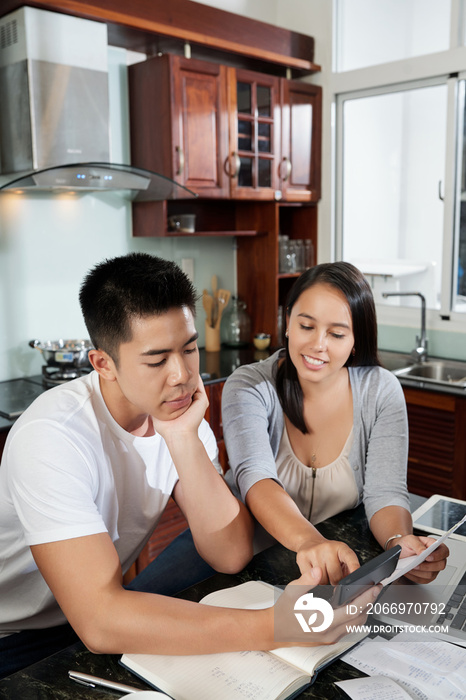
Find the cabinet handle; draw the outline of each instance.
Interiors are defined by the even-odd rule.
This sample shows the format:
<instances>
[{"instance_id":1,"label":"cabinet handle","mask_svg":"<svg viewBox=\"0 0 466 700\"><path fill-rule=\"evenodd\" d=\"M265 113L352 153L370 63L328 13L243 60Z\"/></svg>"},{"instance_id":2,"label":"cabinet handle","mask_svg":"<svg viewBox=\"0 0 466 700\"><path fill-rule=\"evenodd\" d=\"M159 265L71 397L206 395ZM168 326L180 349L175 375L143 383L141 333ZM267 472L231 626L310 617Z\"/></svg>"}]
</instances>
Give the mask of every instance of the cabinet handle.
<instances>
[{"instance_id":1,"label":"cabinet handle","mask_svg":"<svg viewBox=\"0 0 466 700\"><path fill-rule=\"evenodd\" d=\"M238 177L240 171L241 165L241 161L239 155L235 152L233 155L235 159L235 165L236 165L233 177Z\"/></svg>"},{"instance_id":2,"label":"cabinet handle","mask_svg":"<svg viewBox=\"0 0 466 700\"><path fill-rule=\"evenodd\" d=\"M283 165L286 164L285 175L281 177L284 182L288 180L291 174L292 168L292 164L288 157L284 157L282 161L281 168L282 173L283 171Z\"/></svg>"},{"instance_id":3,"label":"cabinet handle","mask_svg":"<svg viewBox=\"0 0 466 700\"><path fill-rule=\"evenodd\" d=\"M183 150L180 146L176 146L176 151L178 158L178 168L176 174L177 175L181 175L183 172L185 163L185 159Z\"/></svg>"},{"instance_id":4,"label":"cabinet handle","mask_svg":"<svg viewBox=\"0 0 466 700\"><path fill-rule=\"evenodd\" d=\"M241 161L239 156L235 151L225 160L225 164L224 168L226 173L230 178L234 178L238 177L241 165ZM231 165L231 158L235 159L235 168L233 172Z\"/></svg>"}]
</instances>

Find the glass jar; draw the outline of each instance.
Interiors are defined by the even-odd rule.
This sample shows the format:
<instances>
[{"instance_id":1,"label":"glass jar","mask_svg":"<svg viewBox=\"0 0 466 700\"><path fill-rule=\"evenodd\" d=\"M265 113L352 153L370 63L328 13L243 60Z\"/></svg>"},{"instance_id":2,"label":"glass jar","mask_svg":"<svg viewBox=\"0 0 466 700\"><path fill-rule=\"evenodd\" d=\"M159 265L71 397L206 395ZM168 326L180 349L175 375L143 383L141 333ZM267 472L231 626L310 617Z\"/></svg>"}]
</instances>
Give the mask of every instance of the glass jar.
<instances>
[{"instance_id":1,"label":"glass jar","mask_svg":"<svg viewBox=\"0 0 466 700\"><path fill-rule=\"evenodd\" d=\"M315 259L313 242L310 240L304 240L304 268L307 269L315 265Z\"/></svg>"},{"instance_id":2,"label":"glass jar","mask_svg":"<svg viewBox=\"0 0 466 700\"><path fill-rule=\"evenodd\" d=\"M221 340L225 345L233 347L243 347L249 344L251 337L251 321L246 309L247 308L245 302L241 301L237 297L233 296L228 307L222 317L221 326Z\"/></svg>"}]
</instances>

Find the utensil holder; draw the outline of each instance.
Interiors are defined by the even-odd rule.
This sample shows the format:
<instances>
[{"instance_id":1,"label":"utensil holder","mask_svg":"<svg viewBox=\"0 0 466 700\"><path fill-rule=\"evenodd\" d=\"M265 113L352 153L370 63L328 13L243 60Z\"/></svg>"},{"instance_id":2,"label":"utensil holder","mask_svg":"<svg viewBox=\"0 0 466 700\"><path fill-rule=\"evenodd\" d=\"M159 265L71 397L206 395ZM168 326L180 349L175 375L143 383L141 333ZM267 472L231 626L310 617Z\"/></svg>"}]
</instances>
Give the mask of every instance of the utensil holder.
<instances>
[{"instance_id":1,"label":"utensil holder","mask_svg":"<svg viewBox=\"0 0 466 700\"><path fill-rule=\"evenodd\" d=\"M207 352L216 352L220 350L220 330L219 326L215 327L210 326L206 320L205 322L205 348Z\"/></svg>"}]
</instances>

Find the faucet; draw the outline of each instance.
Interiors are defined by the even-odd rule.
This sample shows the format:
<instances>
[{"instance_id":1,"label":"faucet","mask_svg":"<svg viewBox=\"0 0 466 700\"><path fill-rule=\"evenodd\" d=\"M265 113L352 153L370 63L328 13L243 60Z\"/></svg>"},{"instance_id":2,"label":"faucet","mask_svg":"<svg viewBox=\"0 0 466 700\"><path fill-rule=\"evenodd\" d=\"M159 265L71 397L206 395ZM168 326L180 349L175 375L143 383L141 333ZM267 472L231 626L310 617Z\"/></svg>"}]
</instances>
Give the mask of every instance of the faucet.
<instances>
[{"instance_id":1,"label":"faucet","mask_svg":"<svg viewBox=\"0 0 466 700\"><path fill-rule=\"evenodd\" d=\"M381 297L385 298L393 296L418 296L421 300L421 335L416 337L416 346L412 351L411 355L416 362L425 362L428 357L428 341L426 337L426 300L423 294L419 292L383 292Z\"/></svg>"}]
</instances>

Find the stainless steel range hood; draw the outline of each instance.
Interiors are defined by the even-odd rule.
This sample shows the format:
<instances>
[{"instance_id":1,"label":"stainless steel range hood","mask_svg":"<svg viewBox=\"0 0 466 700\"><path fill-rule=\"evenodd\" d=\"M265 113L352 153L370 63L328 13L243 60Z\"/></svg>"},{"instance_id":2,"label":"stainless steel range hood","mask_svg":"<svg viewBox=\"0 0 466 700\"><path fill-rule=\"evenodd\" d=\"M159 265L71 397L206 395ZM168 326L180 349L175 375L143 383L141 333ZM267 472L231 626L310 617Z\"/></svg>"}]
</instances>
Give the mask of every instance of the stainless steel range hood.
<instances>
[{"instance_id":1,"label":"stainless steel range hood","mask_svg":"<svg viewBox=\"0 0 466 700\"><path fill-rule=\"evenodd\" d=\"M46 168L26 173L0 186L0 192L12 192L16 194L22 194L34 192L65 193L105 192L114 191L133 201L157 201L169 199L197 197L196 194L172 180L152 171L121 164L91 162L71 164Z\"/></svg>"},{"instance_id":2,"label":"stainless steel range hood","mask_svg":"<svg viewBox=\"0 0 466 700\"><path fill-rule=\"evenodd\" d=\"M127 165L111 163L110 142L107 27L101 23L30 7L23 7L0 19L0 192L72 192L109 191L120 192L135 201L152 201L196 196L192 192L161 175Z\"/></svg>"}]
</instances>

